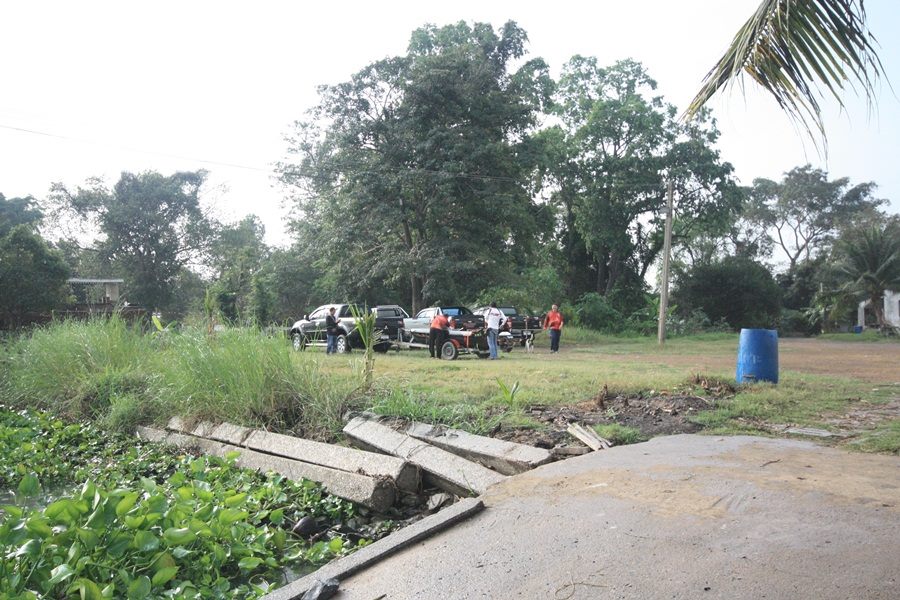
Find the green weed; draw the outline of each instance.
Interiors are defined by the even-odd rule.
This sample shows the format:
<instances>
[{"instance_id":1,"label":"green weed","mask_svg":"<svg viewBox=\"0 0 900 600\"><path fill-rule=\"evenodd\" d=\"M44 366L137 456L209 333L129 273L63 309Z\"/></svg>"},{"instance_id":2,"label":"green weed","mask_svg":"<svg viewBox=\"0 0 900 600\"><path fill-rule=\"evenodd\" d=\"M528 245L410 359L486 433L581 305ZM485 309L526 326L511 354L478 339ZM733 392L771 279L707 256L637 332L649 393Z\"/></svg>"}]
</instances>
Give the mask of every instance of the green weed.
<instances>
[{"instance_id":1,"label":"green weed","mask_svg":"<svg viewBox=\"0 0 900 600\"><path fill-rule=\"evenodd\" d=\"M645 440L640 431L634 428L615 423L611 424L597 425L594 428L597 434L613 443L615 445L625 445L637 443Z\"/></svg>"}]
</instances>

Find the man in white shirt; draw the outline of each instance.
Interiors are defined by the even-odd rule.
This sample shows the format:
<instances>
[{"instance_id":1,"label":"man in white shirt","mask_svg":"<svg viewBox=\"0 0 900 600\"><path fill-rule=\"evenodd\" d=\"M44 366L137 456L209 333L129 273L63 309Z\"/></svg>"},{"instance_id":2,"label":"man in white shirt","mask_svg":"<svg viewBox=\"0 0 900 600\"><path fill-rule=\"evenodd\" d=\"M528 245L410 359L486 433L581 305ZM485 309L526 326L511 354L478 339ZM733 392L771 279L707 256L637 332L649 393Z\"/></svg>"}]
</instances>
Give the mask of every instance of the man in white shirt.
<instances>
[{"instance_id":1,"label":"man in white shirt","mask_svg":"<svg viewBox=\"0 0 900 600\"><path fill-rule=\"evenodd\" d=\"M492 360L498 358L498 343L499 331L506 321L506 318L503 312L497 308L496 302L491 302L490 307L484 314L490 357Z\"/></svg>"}]
</instances>

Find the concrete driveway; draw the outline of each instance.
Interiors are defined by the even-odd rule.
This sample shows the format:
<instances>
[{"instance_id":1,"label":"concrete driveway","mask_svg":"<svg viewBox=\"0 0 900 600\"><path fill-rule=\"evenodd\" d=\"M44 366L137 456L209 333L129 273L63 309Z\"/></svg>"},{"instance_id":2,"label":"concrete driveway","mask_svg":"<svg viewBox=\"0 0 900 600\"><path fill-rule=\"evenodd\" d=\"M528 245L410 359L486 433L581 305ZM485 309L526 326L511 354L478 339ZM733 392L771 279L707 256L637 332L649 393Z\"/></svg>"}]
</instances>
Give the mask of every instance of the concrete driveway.
<instances>
[{"instance_id":1,"label":"concrete driveway","mask_svg":"<svg viewBox=\"0 0 900 600\"><path fill-rule=\"evenodd\" d=\"M358 600L423 598L634 599L676 598L731 599L900 599L900 457L856 454L798 441L759 438L680 435L595 453L542 467L493 486L484 497L487 509L471 519L406 550L343 582L336 598Z\"/></svg>"}]
</instances>

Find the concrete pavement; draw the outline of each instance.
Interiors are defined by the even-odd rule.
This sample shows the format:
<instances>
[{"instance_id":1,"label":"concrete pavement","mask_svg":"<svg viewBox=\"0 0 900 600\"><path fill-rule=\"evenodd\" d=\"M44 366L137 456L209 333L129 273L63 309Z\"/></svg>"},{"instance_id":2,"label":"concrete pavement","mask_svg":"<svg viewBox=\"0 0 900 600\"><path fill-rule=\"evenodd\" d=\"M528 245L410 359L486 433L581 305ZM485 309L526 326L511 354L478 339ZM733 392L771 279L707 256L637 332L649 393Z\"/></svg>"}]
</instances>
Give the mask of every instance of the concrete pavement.
<instances>
[{"instance_id":1,"label":"concrete pavement","mask_svg":"<svg viewBox=\"0 0 900 600\"><path fill-rule=\"evenodd\" d=\"M475 517L407 549L341 582L338 600L358 600L423 598L634 599L668 598L741 599L900 599L900 457L850 453L805 442L778 439L682 435L658 438L642 444L615 448L547 465L496 484L482 497L487 508Z\"/></svg>"}]
</instances>

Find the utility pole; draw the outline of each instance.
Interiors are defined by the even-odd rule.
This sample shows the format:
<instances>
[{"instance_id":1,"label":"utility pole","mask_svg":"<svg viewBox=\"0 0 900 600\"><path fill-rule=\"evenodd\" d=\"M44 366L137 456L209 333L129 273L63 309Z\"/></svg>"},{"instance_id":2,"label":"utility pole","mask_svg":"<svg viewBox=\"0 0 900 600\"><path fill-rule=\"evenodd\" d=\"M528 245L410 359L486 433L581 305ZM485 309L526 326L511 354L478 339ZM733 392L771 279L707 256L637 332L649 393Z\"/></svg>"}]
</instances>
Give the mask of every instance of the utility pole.
<instances>
[{"instance_id":1,"label":"utility pole","mask_svg":"<svg viewBox=\"0 0 900 600\"><path fill-rule=\"evenodd\" d=\"M666 316L668 305L669 277L669 269L671 246L673 211L673 183L670 178L667 184L667 208L665 228L662 274L661 276L660 299L658 323L658 342L661 346L665 343L666 335Z\"/></svg>"}]
</instances>

